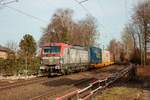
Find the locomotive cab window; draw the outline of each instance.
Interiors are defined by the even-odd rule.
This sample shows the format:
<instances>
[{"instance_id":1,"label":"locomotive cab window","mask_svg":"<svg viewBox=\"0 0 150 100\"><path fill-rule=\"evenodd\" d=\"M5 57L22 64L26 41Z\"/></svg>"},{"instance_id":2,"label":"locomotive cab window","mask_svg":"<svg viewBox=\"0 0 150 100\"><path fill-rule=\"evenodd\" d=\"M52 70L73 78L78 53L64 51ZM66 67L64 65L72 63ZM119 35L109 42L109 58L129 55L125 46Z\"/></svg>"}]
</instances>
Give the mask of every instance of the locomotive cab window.
<instances>
[{"instance_id":1,"label":"locomotive cab window","mask_svg":"<svg viewBox=\"0 0 150 100\"><path fill-rule=\"evenodd\" d=\"M60 52L60 48L62 47L58 46L52 46L44 48L44 53L47 54L59 54Z\"/></svg>"}]
</instances>

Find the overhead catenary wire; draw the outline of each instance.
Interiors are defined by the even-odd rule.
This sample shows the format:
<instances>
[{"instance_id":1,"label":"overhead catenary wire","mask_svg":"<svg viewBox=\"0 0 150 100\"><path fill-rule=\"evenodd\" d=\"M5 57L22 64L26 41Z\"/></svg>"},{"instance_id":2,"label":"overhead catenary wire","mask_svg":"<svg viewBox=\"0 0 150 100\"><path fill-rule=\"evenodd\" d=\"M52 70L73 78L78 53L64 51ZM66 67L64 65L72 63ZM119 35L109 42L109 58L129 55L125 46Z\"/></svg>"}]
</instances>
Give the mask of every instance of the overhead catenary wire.
<instances>
[{"instance_id":1,"label":"overhead catenary wire","mask_svg":"<svg viewBox=\"0 0 150 100\"><path fill-rule=\"evenodd\" d=\"M4 1L6 0L0 0L0 4L2 5L6 5L12 3L20 1L18 0L14 0L6 1L8 0Z\"/></svg>"},{"instance_id":2,"label":"overhead catenary wire","mask_svg":"<svg viewBox=\"0 0 150 100\"><path fill-rule=\"evenodd\" d=\"M97 0L99 3L99 7L101 10L101 19L103 20L104 17L102 13L104 10L103 6L100 4L102 4L101 0ZM107 38L108 38L108 35L107 37L108 33L109 32L110 32L109 28L108 27L104 27L103 25L103 29L107 30L107 33L105 31L105 34L103 36ZM109 33L109 36L111 35L111 37L113 37L111 33L110 35ZM104 43L104 42L105 41L101 42ZM101 40L103 40L102 38Z\"/></svg>"},{"instance_id":3,"label":"overhead catenary wire","mask_svg":"<svg viewBox=\"0 0 150 100\"><path fill-rule=\"evenodd\" d=\"M5 0L0 0L0 5L4 7L8 7L7 8L19 13L26 16L37 20L37 21L44 22L42 23L49 22L47 21L35 16L28 13L16 8L8 6L8 4L20 1L18 0L12 0L5 2Z\"/></svg>"},{"instance_id":4,"label":"overhead catenary wire","mask_svg":"<svg viewBox=\"0 0 150 100\"><path fill-rule=\"evenodd\" d=\"M125 5L125 16L128 20L128 4L127 0L124 1Z\"/></svg>"},{"instance_id":5,"label":"overhead catenary wire","mask_svg":"<svg viewBox=\"0 0 150 100\"><path fill-rule=\"evenodd\" d=\"M89 0L80 1L80 2L77 0L73 0L76 2L86 11L89 15L93 16L93 15L83 4L83 3L88 1ZM99 21L100 26L104 29L106 29L103 24ZM97 17L101 18L101 16L99 16ZM107 36L106 37L107 39Z\"/></svg>"},{"instance_id":6,"label":"overhead catenary wire","mask_svg":"<svg viewBox=\"0 0 150 100\"><path fill-rule=\"evenodd\" d=\"M36 20L44 23L49 22L47 21L35 16L23 11L16 8L11 7L6 5L3 5L8 8L21 14L31 18L36 19Z\"/></svg>"},{"instance_id":7,"label":"overhead catenary wire","mask_svg":"<svg viewBox=\"0 0 150 100\"><path fill-rule=\"evenodd\" d=\"M89 15L95 17L93 15L82 3L87 1L89 0L80 1L80 2L77 0L73 0L76 2L86 11ZM104 25L103 24L99 22L102 27L104 28Z\"/></svg>"},{"instance_id":8,"label":"overhead catenary wire","mask_svg":"<svg viewBox=\"0 0 150 100\"><path fill-rule=\"evenodd\" d=\"M5 0L0 0L0 3L4 1Z\"/></svg>"},{"instance_id":9,"label":"overhead catenary wire","mask_svg":"<svg viewBox=\"0 0 150 100\"><path fill-rule=\"evenodd\" d=\"M78 0L73 0L78 3L86 12L92 16L93 16L92 13L86 7L82 5L83 2L80 2ZM88 1L88 0L87 0ZM85 2L85 1L84 1Z\"/></svg>"},{"instance_id":10,"label":"overhead catenary wire","mask_svg":"<svg viewBox=\"0 0 150 100\"><path fill-rule=\"evenodd\" d=\"M0 0L0 3L4 1L6 0Z\"/></svg>"},{"instance_id":11,"label":"overhead catenary wire","mask_svg":"<svg viewBox=\"0 0 150 100\"><path fill-rule=\"evenodd\" d=\"M4 5L7 5L13 3L20 1L18 0L0 0L0 9L4 8Z\"/></svg>"},{"instance_id":12,"label":"overhead catenary wire","mask_svg":"<svg viewBox=\"0 0 150 100\"><path fill-rule=\"evenodd\" d=\"M100 26L104 29L107 30L109 29L107 28L99 21ZM81 6L83 6L81 3L85 3L83 2L87 1L89 0L82 1L80 2L77 0L75 0L79 2ZM106 32L103 36L106 38L108 38L108 34ZM84 7L88 10L87 13L91 14L89 15L93 16L92 13L88 13L90 12L84 5ZM99 43L103 46L104 45L104 41L101 42L103 43ZM98 15L99 18L103 19L104 18ZM102 5L101 8L103 11ZM100 4L102 3L98 0L100 3ZM102 40L104 39L99 39ZM101 32L101 34L102 34L102 33ZM110 35L110 34L109 33L109 35Z\"/></svg>"},{"instance_id":13,"label":"overhead catenary wire","mask_svg":"<svg viewBox=\"0 0 150 100\"><path fill-rule=\"evenodd\" d=\"M79 3L83 3L89 0L84 0L79 2Z\"/></svg>"}]
</instances>

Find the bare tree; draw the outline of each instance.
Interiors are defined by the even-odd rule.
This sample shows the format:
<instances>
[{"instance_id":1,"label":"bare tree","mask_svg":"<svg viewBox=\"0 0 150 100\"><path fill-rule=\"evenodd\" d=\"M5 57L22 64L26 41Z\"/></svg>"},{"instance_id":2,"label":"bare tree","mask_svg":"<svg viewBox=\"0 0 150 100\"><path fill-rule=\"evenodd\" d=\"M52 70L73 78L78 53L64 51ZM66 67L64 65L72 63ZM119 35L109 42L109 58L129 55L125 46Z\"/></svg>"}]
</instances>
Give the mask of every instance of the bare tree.
<instances>
[{"instance_id":1,"label":"bare tree","mask_svg":"<svg viewBox=\"0 0 150 100\"><path fill-rule=\"evenodd\" d=\"M116 61L116 55L115 57L116 53L116 46L117 44L115 39L112 39L109 44L108 49L111 53L112 53L114 61Z\"/></svg>"},{"instance_id":2,"label":"bare tree","mask_svg":"<svg viewBox=\"0 0 150 100\"><path fill-rule=\"evenodd\" d=\"M136 48L136 42L135 35L132 28L131 24L130 24L126 26L123 31L122 36L122 42L124 46L124 50L126 54L126 57L129 61L131 58L130 57L132 53L133 53Z\"/></svg>"},{"instance_id":3,"label":"bare tree","mask_svg":"<svg viewBox=\"0 0 150 100\"><path fill-rule=\"evenodd\" d=\"M123 44L115 39L112 39L109 44L108 49L111 53L112 53L114 62L119 63L119 62L123 62L125 58L125 54L124 56L125 52L124 54Z\"/></svg>"},{"instance_id":4,"label":"bare tree","mask_svg":"<svg viewBox=\"0 0 150 100\"><path fill-rule=\"evenodd\" d=\"M143 52L141 52L143 56L142 59L143 57L143 63L144 65L148 62L146 61L147 57L148 44L150 41L150 30L149 32L150 28L150 1L148 0L146 0L144 1L138 5L135 9L135 14L133 16L133 21L138 27L136 28L140 28L137 30L141 30L138 32L140 32L141 42L141 48L144 48L140 50Z\"/></svg>"},{"instance_id":5,"label":"bare tree","mask_svg":"<svg viewBox=\"0 0 150 100\"><path fill-rule=\"evenodd\" d=\"M7 48L16 53L17 53L18 47L17 43L13 41L7 41L6 46Z\"/></svg>"},{"instance_id":6,"label":"bare tree","mask_svg":"<svg viewBox=\"0 0 150 100\"><path fill-rule=\"evenodd\" d=\"M141 4L141 2L136 6L134 10L134 14L132 15L132 19L130 23L126 25L123 31L123 35L122 36L123 42L125 46L125 48L129 48L128 46L131 45L130 47L131 49L129 50L133 52L126 51L126 54L127 52L130 56L130 60L131 59L135 61L135 59L139 62L140 62L145 65L148 61L146 61L147 59L147 52L149 48L150 44L149 45L150 41L150 1L144 0ZM127 50L129 49L125 49ZM131 50L132 49L134 50Z\"/></svg>"},{"instance_id":7,"label":"bare tree","mask_svg":"<svg viewBox=\"0 0 150 100\"><path fill-rule=\"evenodd\" d=\"M58 9L51 19L51 21L47 27L44 32L44 34L41 39L41 43L54 42L66 42L68 41L68 37L69 33L72 33L72 29L74 29L72 27L74 23L72 20L73 11L71 9L67 9L63 10L64 9Z\"/></svg>"},{"instance_id":8,"label":"bare tree","mask_svg":"<svg viewBox=\"0 0 150 100\"><path fill-rule=\"evenodd\" d=\"M87 15L85 19L80 21L79 23L81 34L82 32L82 37L84 41L84 45L82 46L87 46L94 45L97 34L98 36L97 31L97 26L95 21L97 21L91 16Z\"/></svg>"},{"instance_id":9,"label":"bare tree","mask_svg":"<svg viewBox=\"0 0 150 100\"><path fill-rule=\"evenodd\" d=\"M67 43L72 45L89 46L94 44L95 42L95 38L97 34L97 27L96 22L94 18L94 17L88 15L83 19L78 22L73 20L73 11L69 9L60 9L56 11L56 12L53 16L51 20L51 21L47 27L44 31L44 33L41 38L40 41L40 45L50 42L62 42Z\"/></svg>"}]
</instances>

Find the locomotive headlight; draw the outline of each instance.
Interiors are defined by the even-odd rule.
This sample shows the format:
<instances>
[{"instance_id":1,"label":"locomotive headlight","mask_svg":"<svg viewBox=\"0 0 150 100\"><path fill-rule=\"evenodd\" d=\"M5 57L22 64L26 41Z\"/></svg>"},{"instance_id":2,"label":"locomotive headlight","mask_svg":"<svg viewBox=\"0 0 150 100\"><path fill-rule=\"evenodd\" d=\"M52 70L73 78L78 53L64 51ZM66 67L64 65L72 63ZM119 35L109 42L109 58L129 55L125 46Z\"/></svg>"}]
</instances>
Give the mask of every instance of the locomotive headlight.
<instances>
[{"instance_id":1,"label":"locomotive headlight","mask_svg":"<svg viewBox=\"0 0 150 100\"><path fill-rule=\"evenodd\" d=\"M63 64L63 62L61 58L60 60L60 64Z\"/></svg>"},{"instance_id":2,"label":"locomotive headlight","mask_svg":"<svg viewBox=\"0 0 150 100\"><path fill-rule=\"evenodd\" d=\"M60 60L60 64L63 64L64 60L61 56Z\"/></svg>"},{"instance_id":3,"label":"locomotive headlight","mask_svg":"<svg viewBox=\"0 0 150 100\"><path fill-rule=\"evenodd\" d=\"M61 66L57 65L56 64L55 69L60 69L60 67Z\"/></svg>"},{"instance_id":4,"label":"locomotive headlight","mask_svg":"<svg viewBox=\"0 0 150 100\"><path fill-rule=\"evenodd\" d=\"M43 64L43 58L40 63L41 64Z\"/></svg>"}]
</instances>

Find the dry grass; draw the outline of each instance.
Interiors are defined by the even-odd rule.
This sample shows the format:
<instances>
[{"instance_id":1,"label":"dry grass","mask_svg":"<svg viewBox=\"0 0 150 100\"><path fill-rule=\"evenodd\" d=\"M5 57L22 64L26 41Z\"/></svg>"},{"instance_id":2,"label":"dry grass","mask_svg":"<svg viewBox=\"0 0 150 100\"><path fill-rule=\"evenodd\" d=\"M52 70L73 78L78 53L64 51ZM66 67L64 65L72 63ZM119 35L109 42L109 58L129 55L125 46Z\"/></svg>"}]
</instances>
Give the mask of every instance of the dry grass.
<instances>
[{"instance_id":1,"label":"dry grass","mask_svg":"<svg viewBox=\"0 0 150 100\"><path fill-rule=\"evenodd\" d=\"M150 66L147 66L143 67L141 66L137 68L137 75L141 77L146 76L150 76Z\"/></svg>"},{"instance_id":2,"label":"dry grass","mask_svg":"<svg viewBox=\"0 0 150 100\"><path fill-rule=\"evenodd\" d=\"M112 87L114 88L105 89L107 90L103 91L103 93L99 96L93 99L96 100L143 100L141 99L142 91L140 90L135 88L121 87Z\"/></svg>"}]
</instances>

